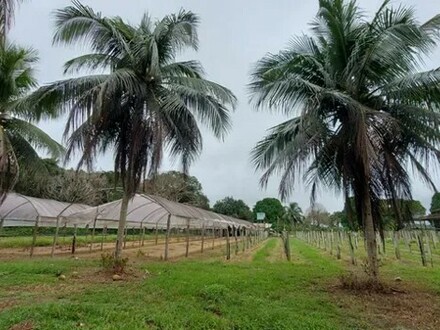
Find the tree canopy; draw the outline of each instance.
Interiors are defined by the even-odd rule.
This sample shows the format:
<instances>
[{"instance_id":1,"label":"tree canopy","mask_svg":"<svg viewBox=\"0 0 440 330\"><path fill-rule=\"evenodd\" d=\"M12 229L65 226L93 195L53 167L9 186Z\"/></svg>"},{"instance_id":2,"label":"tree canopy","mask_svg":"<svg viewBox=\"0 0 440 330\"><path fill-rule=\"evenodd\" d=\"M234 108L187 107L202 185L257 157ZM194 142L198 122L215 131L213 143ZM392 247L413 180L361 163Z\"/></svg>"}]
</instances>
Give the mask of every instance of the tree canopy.
<instances>
[{"instance_id":1,"label":"tree canopy","mask_svg":"<svg viewBox=\"0 0 440 330\"><path fill-rule=\"evenodd\" d=\"M225 198L216 202L213 207L214 212L222 214L227 215L241 219L251 221L254 219L253 213L249 207L243 200L239 199L238 200L231 197L225 197Z\"/></svg>"},{"instance_id":2,"label":"tree canopy","mask_svg":"<svg viewBox=\"0 0 440 330\"><path fill-rule=\"evenodd\" d=\"M187 175L181 172L175 171L171 171L159 174L148 180L144 181L141 191L154 195L160 196L169 200L177 202L191 205L205 209L209 209L209 199L203 193L202 185L196 177Z\"/></svg>"},{"instance_id":3,"label":"tree canopy","mask_svg":"<svg viewBox=\"0 0 440 330\"><path fill-rule=\"evenodd\" d=\"M439 213L440 211L440 193L438 192L437 192L433 194L430 207L430 211L432 214L435 213Z\"/></svg>"},{"instance_id":4,"label":"tree canopy","mask_svg":"<svg viewBox=\"0 0 440 330\"><path fill-rule=\"evenodd\" d=\"M265 220L263 221L270 223L275 224L283 218L285 210L282 204L279 199L273 198L265 198L265 199L258 201L254 207L253 211L255 219L258 212L265 212Z\"/></svg>"}]
</instances>

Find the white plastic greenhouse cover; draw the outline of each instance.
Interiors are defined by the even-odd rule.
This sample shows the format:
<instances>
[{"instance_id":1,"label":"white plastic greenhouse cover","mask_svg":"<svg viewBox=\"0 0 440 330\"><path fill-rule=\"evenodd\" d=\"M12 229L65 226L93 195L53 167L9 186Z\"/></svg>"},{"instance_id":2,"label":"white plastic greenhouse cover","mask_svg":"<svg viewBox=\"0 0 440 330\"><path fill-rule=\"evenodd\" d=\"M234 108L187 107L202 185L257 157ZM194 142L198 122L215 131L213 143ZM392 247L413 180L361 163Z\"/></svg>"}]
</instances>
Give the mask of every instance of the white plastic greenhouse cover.
<instances>
[{"instance_id":1,"label":"white plastic greenhouse cover","mask_svg":"<svg viewBox=\"0 0 440 330\"><path fill-rule=\"evenodd\" d=\"M15 193L9 193L0 208L0 225L3 227L30 226L34 226L38 217L38 226L43 226L52 227L56 226L56 222L57 218L67 216L85 209L89 208L90 206L82 204L66 203L53 200L30 197Z\"/></svg>"},{"instance_id":2,"label":"white plastic greenhouse cover","mask_svg":"<svg viewBox=\"0 0 440 330\"><path fill-rule=\"evenodd\" d=\"M160 197L142 194L136 194L129 202L127 213L127 227L132 228L155 228L164 229L167 225L168 216L170 216L170 226L175 228L178 227L184 228L189 224L191 228L213 227L220 228L226 228L227 226L246 227L253 227L252 223L212 212L195 207L170 201ZM62 223L69 227L74 225L101 228L105 227L110 228L117 228L120 216L121 200L117 200L109 203L89 208L63 218Z\"/></svg>"}]
</instances>

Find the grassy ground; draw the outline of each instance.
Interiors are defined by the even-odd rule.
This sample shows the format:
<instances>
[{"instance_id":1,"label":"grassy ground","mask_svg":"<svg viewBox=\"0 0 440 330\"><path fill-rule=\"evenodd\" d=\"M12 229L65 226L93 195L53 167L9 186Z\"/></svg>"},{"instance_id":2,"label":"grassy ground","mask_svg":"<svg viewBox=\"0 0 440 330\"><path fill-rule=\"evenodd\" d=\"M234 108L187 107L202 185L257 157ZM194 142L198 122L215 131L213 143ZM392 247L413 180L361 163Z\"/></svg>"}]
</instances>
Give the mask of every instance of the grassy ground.
<instances>
[{"instance_id":1,"label":"grassy ground","mask_svg":"<svg viewBox=\"0 0 440 330\"><path fill-rule=\"evenodd\" d=\"M7 261L0 264L0 329L60 329L377 329L384 328L435 329L435 324L431 322L413 324L392 309L395 299L412 300L418 297L431 305L440 306L435 297L440 291L440 268L421 268L417 266L391 262L382 269L385 281L391 281L396 276L402 276L403 282L399 286L399 292L406 291L404 299L401 293L387 297L372 295L366 296L345 292L337 288L337 278L351 268L346 260L336 260L325 252L297 240L292 240L292 262L288 263L282 257L280 240L271 238L255 249L236 256L229 263L214 254L201 260L195 255L191 259L168 263L148 260L140 255L130 257L131 267L130 275L120 282L113 282L109 274L103 273L98 260L90 259L48 258ZM382 307L381 301L386 301L390 304L382 315L377 308ZM417 288L407 287L406 282L415 283ZM64 281L56 277L61 273L67 277ZM408 305L395 307L405 312ZM427 313L436 313L435 309L423 311Z\"/></svg>"}]
</instances>

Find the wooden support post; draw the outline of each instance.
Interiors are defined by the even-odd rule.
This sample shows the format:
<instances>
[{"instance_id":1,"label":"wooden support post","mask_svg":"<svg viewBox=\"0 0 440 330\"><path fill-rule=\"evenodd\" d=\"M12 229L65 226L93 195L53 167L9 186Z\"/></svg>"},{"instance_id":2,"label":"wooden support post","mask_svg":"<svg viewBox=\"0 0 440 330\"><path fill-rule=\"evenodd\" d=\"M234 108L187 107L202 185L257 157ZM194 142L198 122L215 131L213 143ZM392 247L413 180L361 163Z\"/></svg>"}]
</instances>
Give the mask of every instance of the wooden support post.
<instances>
[{"instance_id":1,"label":"wooden support post","mask_svg":"<svg viewBox=\"0 0 440 330\"><path fill-rule=\"evenodd\" d=\"M85 240L86 246L89 244L89 225L87 224L85 228L86 232Z\"/></svg>"},{"instance_id":2,"label":"wooden support post","mask_svg":"<svg viewBox=\"0 0 440 330\"><path fill-rule=\"evenodd\" d=\"M142 222L140 223L139 234L139 247L143 246L142 245L143 239L143 229Z\"/></svg>"},{"instance_id":3,"label":"wooden support post","mask_svg":"<svg viewBox=\"0 0 440 330\"><path fill-rule=\"evenodd\" d=\"M59 227L60 217L57 217L56 226L53 242L51 253L51 257L54 257L56 243L58 238L59 231Z\"/></svg>"},{"instance_id":4,"label":"wooden support post","mask_svg":"<svg viewBox=\"0 0 440 330\"><path fill-rule=\"evenodd\" d=\"M213 228L213 233L212 237L213 235L212 242L212 251L214 248L216 236L215 229L216 231L215 225Z\"/></svg>"},{"instance_id":5,"label":"wooden support post","mask_svg":"<svg viewBox=\"0 0 440 330\"><path fill-rule=\"evenodd\" d=\"M74 254L75 254L76 246L77 230L77 226L75 223L74 228L74 233L72 241L72 246L71 253Z\"/></svg>"},{"instance_id":6,"label":"wooden support post","mask_svg":"<svg viewBox=\"0 0 440 330\"><path fill-rule=\"evenodd\" d=\"M32 257L34 252L34 250L36 243L37 236L38 232L38 228L40 219L39 215L36 219L34 228L33 233L33 238L31 247L30 252L30 257Z\"/></svg>"},{"instance_id":7,"label":"wooden support post","mask_svg":"<svg viewBox=\"0 0 440 330\"><path fill-rule=\"evenodd\" d=\"M142 233L141 246L143 247L145 243L145 227L142 227Z\"/></svg>"},{"instance_id":8,"label":"wooden support post","mask_svg":"<svg viewBox=\"0 0 440 330\"><path fill-rule=\"evenodd\" d=\"M186 236L186 248L185 257L188 257L189 253L189 249L190 235L190 219L187 219Z\"/></svg>"},{"instance_id":9,"label":"wooden support post","mask_svg":"<svg viewBox=\"0 0 440 330\"><path fill-rule=\"evenodd\" d=\"M201 253L205 252L204 251L204 247L205 231L205 223L204 221L202 225L201 238Z\"/></svg>"},{"instance_id":10,"label":"wooden support post","mask_svg":"<svg viewBox=\"0 0 440 330\"><path fill-rule=\"evenodd\" d=\"M106 237L107 230L107 226L103 226L105 227L103 228L101 234L102 238L101 243L101 251L103 251L104 241Z\"/></svg>"},{"instance_id":11,"label":"wooden support post","mask_svg":"<svg viewBox=\"0 0 440 330\"><path fill-rule=\"evenodd\" d=\"M166 231L165 244L164 260L168 260L169 248L170 231L171 229L171 214L168 215Z\"/></svg>"},{"instance_id":12,"label":"wooden support post","mask_svg":"<svg viewBox=\"0 0 440 330\"><path fill-rule=\"evenodd\" d=\"M0 236L1 234L2 233L5 219L3 217L0 221Z\"/></svg>"},{"instance_id":13,"label":"wooden support post","mask_svg":"<svg viewBox=\"0 0 440 330\"><path fill-rule=\"evenodd\" d=\"M94 242L95 235L96 225L97 218L95 217L93 224L92 232L91 241L90 248L90 252L92 251Z\"/></svg>"},{"instance_id":14,"label":"wooden support post","mask_svg":"<svg viewBox=\"0 0 440 330\"><path fill-rule=\"evenodd\" d=\"M245 252L246 247L246 243L244 234L246 230L246 228L242 228L241 231L241 236L242 248L242 252Z\"/></svg>"},{"instance_id":15,"label":"wooden support post","mask_svg":"<svg viewBox=\"0 0 440 330\"><path fill-rule=\"evenodd\" d=\"M156 223L155 234L155 245L158 245L158 223Z\"/></svg>"},{"instance_id":16,"label":"wooden support post","mask_svg":"<svg viewBox=\"0 0 440 330\"><path fill-rule=\"evenodd\" d=\"M234 234L235 244L235 255L237 255L239 251L238 240L237 234L238 228L234 226L233 227Z\"/></svg>"},{"instance_id":17,"label":"wooden support post","mask_svg":"<svg viewBox=\"0 0 440 330\"><path fill-rule=\"evenodd\" d=\"M229 225L226 230L226 259L229 260L230 260L230 242Z\"/></svg>"}]
</instances>

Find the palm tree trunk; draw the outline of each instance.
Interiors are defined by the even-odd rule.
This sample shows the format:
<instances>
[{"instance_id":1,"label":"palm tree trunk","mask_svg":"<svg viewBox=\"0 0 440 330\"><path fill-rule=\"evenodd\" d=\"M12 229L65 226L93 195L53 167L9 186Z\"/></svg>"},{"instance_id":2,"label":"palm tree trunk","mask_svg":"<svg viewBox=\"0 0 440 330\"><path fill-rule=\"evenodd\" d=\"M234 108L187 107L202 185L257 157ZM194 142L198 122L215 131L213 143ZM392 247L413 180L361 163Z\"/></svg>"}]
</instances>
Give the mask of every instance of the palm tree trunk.
<instances>
[{"instance_id":1,"label":"palm tree trunk","mask_svg":"<svg viewBox=\"0 0 440 330\"><path fill-rule=\"evenodd\" d=\"M366 188L363 198L363 214L364 226L365 242L367 249L367 255L369 275L372 281L377 282L378 276L378 268L377 249L377 245L372 213L371 200L367 189Z\"/></svg>"},{"instance_id":2,"label":"palm tree trunk","mask_svg":"<svg viewBox=\"0 0 440 330\"><path fill-rule=\"evenodd\" d=\"M121 205L120 213L120 217L118 226L117 239L115 253L115 258L116 260L120 260L122 255L122 250L124 238L124 233L126 224L127 214L128 205L130 197L126 192L124 192Z\"/></svg>"}]
</instances>

